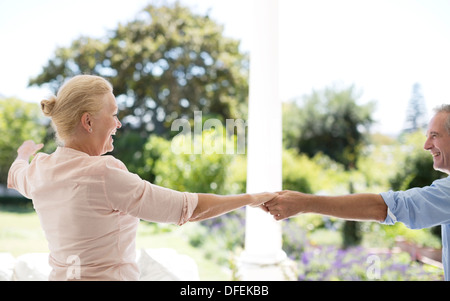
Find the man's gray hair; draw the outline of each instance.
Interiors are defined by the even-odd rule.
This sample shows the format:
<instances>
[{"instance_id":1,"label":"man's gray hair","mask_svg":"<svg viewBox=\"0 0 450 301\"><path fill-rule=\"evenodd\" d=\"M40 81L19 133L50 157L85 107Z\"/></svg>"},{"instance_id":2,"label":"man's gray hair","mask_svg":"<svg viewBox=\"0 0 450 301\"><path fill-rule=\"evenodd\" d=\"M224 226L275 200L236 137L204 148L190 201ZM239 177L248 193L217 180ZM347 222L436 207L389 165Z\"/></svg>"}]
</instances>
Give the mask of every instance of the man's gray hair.
<instances>
[{"instance_id":1,"label":"man's gray hair","mask_svg":"<svg viewBox=\"0 0 450 301\"><path fill-rule=\"evenodd\" d=\"M445 129L446 129L448 134L450 135L450 104L444 104L439 106L434 109L435 114L437 114L443 112L448 114L445 124Z\"/></svg>"}]
</instances>

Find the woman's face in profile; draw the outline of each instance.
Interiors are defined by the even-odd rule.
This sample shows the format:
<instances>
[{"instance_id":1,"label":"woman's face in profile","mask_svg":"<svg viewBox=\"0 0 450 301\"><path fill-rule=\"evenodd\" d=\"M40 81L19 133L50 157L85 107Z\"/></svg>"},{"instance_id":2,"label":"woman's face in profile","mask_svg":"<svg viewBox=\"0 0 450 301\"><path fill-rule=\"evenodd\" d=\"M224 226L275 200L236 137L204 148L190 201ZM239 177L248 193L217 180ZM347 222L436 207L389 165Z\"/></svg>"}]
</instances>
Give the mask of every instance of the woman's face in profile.
<instances>
[{"instance_id":1,"label":"woman's face in profile","mask_svg":"<svg viewBox=\"0 0 450 301\"><path fill-rule=\"evenodd\" d=\"M105 104L101 111L94 116L95 122L95 127L93 132L93 136L94 142L99 154L104 154L110 152L114 149L112 136L115 135L116 132L122 125L118 119L117 115L118 109L114 95L111 93L103 95L104 99L103 100Z\"/></svg>"}]
</instances>

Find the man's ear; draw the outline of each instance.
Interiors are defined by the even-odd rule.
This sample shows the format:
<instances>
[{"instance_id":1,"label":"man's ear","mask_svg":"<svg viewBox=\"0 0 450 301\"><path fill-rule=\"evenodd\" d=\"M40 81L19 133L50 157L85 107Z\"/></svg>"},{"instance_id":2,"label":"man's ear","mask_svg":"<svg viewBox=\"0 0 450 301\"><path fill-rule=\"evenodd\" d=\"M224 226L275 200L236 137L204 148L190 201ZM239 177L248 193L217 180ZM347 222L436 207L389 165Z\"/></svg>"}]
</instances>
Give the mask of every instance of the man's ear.
<instances>
[{"instance_id":1,"label":"man's ear","mask_svg":"<svg viewBox=\"0 0 450 301\"><path fill-rule=\"evenodd\" d=\"M92 132L92 118L91 116L88 112L84 112L81 118L81 124L84 129L88 132Z\"/></svg>"}]
</instances>

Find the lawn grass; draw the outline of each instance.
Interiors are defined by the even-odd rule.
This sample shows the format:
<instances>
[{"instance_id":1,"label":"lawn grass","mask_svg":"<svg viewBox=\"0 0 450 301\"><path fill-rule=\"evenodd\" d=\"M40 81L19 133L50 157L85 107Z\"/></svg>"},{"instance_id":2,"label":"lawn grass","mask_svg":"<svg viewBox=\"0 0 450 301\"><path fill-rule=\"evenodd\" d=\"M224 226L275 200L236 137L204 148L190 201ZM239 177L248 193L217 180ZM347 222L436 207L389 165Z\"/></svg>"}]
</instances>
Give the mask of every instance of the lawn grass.
<instances>
[{"instance_id":1,"label":"lawn grass","mask_svg":"<svg viewBox=\"0 0 450 301\"><path fill-rule=\"evenodd\" d=\"M44 252L48 252L48 246L37 215L34 211L21 208L17 210L10 206L2 206L0 209L0 252L7 252L16 257L25 253Z\"/></svg>"},{"instance_id":2,"label":"lawn grass","mask_svg":"<svg viewBox=\"0 0 450 301\"><path fill-rule=\"evenodd\" d=\"M48 252L47 242L41 227L37 215L33 209L2 205L0 208L0 252L4 252L11 253L15 258L25 253L42 252ZM231 280L229 273L226 272L223 267L206 258L203 251L199 248L195 248L190 245L186 238L185 231L189 231L189 224L182 227L167 227L166 231L161 231L155 234L155 228L149 223L145 222L141 222L139 226L136 241L136 249L151 248L171 248L176 250L178 254L184 254L189 256L194 259L197 264L199 271L200 280L209 281L214 281Z\"/></svg>"}]
</instances>

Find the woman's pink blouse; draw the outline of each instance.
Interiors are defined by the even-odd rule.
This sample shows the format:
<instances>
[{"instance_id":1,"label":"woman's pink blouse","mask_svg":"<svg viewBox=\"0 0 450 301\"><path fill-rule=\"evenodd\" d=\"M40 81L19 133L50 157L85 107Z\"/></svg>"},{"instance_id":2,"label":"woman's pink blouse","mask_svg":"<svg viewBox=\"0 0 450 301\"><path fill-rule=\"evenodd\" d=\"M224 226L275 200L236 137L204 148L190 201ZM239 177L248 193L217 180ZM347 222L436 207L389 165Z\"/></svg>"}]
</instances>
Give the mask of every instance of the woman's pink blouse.
<instances>
[{"instance_id":1,"label":"woman's pink blouse","mask_svg":"<svg viewBox=\"0 0 450 301\"><path fill-rule=\"evenodd\" d=\"M50 252L49 261L52 270L49 280L139 280L139 272L135 258L135 240L139 219L155 222L170 223L181 225L188 221L197 205L198 201L197 194L179 192L154 185L129 172L123 163L111 156L90 156L85 153L69 148L60 147L51 155L40 153L29 163L23 160L16 160L11 167L8 176L8 188L13 188L32 200L48 242Z\"/></svg>"}]
</instances>

